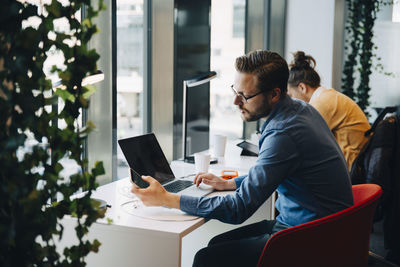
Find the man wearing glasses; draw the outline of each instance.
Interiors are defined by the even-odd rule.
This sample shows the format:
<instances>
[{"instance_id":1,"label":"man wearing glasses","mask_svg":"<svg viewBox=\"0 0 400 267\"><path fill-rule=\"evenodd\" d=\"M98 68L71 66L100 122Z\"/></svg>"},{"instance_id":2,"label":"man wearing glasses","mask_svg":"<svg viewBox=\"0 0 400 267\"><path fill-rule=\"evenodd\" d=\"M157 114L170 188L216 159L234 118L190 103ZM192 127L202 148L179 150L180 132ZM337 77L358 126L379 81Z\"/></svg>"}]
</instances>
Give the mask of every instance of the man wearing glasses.
<instances>
[{"instance_id":1,"label":"man wearing glasses","mask_svg":"<svg viewBox=\"0 0 400 267\"><path fill-rule=\"evenodd\" d=\"M236 73L234 84L231 88L234 93L234 103L239 109L244 121L266 120L261 130L261 137L259 143L259 155L256 165L252 167L247 175L230 180L224 180L212 174L198 174L194 181L198 185L202 183L211 185L218 190L236 190L234 194L214 197L194 197L169 193L152 177L142 177L151 184L144 190L133 185L132 191L148 206L166 206L180 209L190 214L234 224L242 223L254 213L276 189L279 195L275 205L279 213L276 220L266 220L230 231L214 237L206 247L197 252L192 266L256 266L260 255L269 237L278 231L329 215L351 206L353 202L351 186L345 161L340 149L324 120L317 111L305 102L294 100L287 96L288 67L286 61L276 53L258 50L237 58L235 63Z\"/></svg>"}]
</instances>

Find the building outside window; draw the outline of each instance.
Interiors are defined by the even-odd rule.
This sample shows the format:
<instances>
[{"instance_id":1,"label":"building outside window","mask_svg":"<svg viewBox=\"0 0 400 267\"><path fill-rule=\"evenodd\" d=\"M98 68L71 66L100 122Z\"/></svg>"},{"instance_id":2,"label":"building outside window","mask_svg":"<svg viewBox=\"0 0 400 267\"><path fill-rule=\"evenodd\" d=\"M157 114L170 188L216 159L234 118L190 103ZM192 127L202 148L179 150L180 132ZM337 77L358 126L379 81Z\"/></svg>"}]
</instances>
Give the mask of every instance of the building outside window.
<instances>
[{"instance_id":1,"label":"building outside window","mask_svg":"<svg viewBox=\"0 0 400 267\"><path fill-rule=\"evenodd\" d=\"M243 39L245 35L245 1L241 0L234 0L233 3L233 38L236 38Z\"/></svg>"},{"instance_id":2,"label":"building outside window","mask_svg":"<svg viewBox=\"0 0 400 267\"><path fill-rule=\"evenodd\" d=\"M211 111L210 118L210 134L222 134L228 136L229 139L241 138L243 130L243 122L237 108L233 103L234 98L230 87L234 81L234 75L235 71L234 64L236 57L243 55L245 51L245 26L245 10L246 0L212 0L211 9L211 63L210 69L217 72L218 77L210 82L210 107Z\"/></svg>"},{"instance_id":3,"label":"building outside window","mask_svg":"<svg viewBox=\"0 0 400 267\"><path fill-rule=\"evenodd\" d=\"M132 137L143 133L143 116L142 112L143 108L143 36L143 0L118 0L117 3L117 139ZM123 178L128 176L128 166L120 148L117 145L117 179Z\"/></svg>"}]
</instances>

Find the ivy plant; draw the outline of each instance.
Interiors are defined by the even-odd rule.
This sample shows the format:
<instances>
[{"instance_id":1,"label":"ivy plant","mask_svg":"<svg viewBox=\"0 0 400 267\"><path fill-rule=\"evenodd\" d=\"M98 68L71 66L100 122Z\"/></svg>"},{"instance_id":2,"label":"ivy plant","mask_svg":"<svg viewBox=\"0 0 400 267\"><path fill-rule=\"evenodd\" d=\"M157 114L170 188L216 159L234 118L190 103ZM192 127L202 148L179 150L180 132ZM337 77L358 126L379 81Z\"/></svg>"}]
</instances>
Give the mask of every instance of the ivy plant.
<instances>
[{"instance_id":1,"label":"ivy plant","mask_svg":"<svg viewBox=\"0 0 400 267\"><path fill-rule=\"evenodd\" d=\"M90 94L94 88L82 85L82 79L98 71L96 65L99 56L88 44L92 37L98 30L93 20L104 7L102 0L93 5L90 0L72 0L60 2L56 0L48 0L41 7L28 3L33 1L2 0L0 11L0 211L0 266L85 266L85 258L89 253L98 251L100 244L97 240L87 240L88 227L99 218L103 218L105 211L98 208L98 204L90 199L92 192L97 186L96 177L105 173L101 161L89 167L87 158L83 157L84 142L87 135L95 127L90 122L82 126L79 122L81 111L88 107ZM56 244L63 235L61 220L67 214L76 216L77 224L76 229L77 243L64 249L61 254L56 248ZM61 79L62 89L55 90L44 70L46 60L53 53L62 53L62 67L53 66L51 71ZM61 162L63 158L76 163L79 169L66 177L61 173L64 167ZM64 21L69 31L63 31L54 26L57 21ZM76 192L86 192L82 198L71 198ZM80 21L78 15L81 10L85 10L85 18ZM29 26L32 21L37 22L34 26ZM58 109L52 108L56 104L60 104Z\"/></svg>"},{"instance_id":2,"label":"ivy plant","mask_svg":"<svg viewBox=\"0 0 400 267\"><path fill-rule=\"evenodd\" d=\"M375 69L382 73L384 67L380 63L380 58L376 57L375 51L377 47L373 42L373 29L378 12L381 6L393 4L393 1L371 0L347 0L348 15L345 29L346 33L345 48L346 58L344 63L342 81L342 92L357 102L361 109L368 115L366 110L369 105L370 89L369 80L373 67L373 58L377 59L378 63ZM385 72L386 75L392 76L392 74Z\"/></svg>"}]
</instances>

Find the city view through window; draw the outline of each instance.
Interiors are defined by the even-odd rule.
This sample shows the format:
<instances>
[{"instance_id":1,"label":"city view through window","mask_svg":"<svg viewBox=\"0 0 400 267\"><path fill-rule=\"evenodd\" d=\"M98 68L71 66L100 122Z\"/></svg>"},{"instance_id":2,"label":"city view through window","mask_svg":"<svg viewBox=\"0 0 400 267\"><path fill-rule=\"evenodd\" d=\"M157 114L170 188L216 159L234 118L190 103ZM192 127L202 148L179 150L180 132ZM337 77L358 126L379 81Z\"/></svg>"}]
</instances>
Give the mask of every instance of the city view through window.
<instances>
[{"instance_id":1,"label":"city view through window","mask_svg":"<svg viewBox=\"0 0 400 267\"><path fill-rule=\"evenodd\" d=\"M245 43L244 39L245 31L245 0L212 0L211 13L211 64L210 69L217 72L218 77L210 82L210 106L211 110L210 114L210 134L221 134L226 135L230 139L241 138L243 129L243 122L237 108L233 103L234 98L230 87L233 83L234 79L234 64L235 58L244 54L245 48Z\"/></svg>"},{"instance_id":2,"label":"city view through window","mask_svg":"<svg viewBox=\"0 0 400 267\"><path fill-rule=\"evenodd\" d=\"M143 122L142 118L143 106L143 54L143 42L144 38L143 31L143 0L118 0L117 3L117 139L132 137L143 133ZM119 146L117 146L117 179L123 178L128 176L128 166Z\"/></svg>"}]
</instances>

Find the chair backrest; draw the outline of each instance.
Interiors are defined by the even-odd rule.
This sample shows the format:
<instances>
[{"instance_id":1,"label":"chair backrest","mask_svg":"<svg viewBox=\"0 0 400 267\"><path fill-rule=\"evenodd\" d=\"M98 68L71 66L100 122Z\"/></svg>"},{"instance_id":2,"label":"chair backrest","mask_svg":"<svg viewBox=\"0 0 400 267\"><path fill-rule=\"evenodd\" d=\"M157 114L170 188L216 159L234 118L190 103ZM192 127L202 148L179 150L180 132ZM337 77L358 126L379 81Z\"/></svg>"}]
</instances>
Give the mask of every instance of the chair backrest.
<instances>
[{"instance_id":1,"label":"chair backrest","mask_svg":"<svg viewBox=\"0 0 400 267\"><path fill-rule=\"evenodd\" d=\"M354 206L328 216L300 225L283 230L271 236L266 245L259 259L258 266L335 266L367 266L368 262L369 239L372 225L374 211L379 198L382 193L380 186L373 184L353 185Z\"/></svg>"},{"instance_id":2,"label":"chair backrest","mask_svg":"<svg viewBox=\"0 0 400 267\"><path fill-rule=\"evenodd\" d=\"M378 123L384 119L385 115L389 113L393 113L397 111L399 108L399 106L387 106L389 107L385 107L381 112L380 111L377 117L373 123L370 129L365 132L365 136L367 137L372 133L374 132L376 127L377 127Z\"/></svg>"},{"instance_id":3,"label":"chair backrest","mask_svg":"<svg viewBox=\"0 0 400 267\"><path fill-rule=\"evenodd\" d=\"M370 130L365 133L367 135L373 134L364 146L354 161L350 171L350 175L352 184L375 183L381 186L385 195L385 186L389 181L394 168L393 163L395 159L394 157L400 153L398 146L398 139L400 135L399 128L400 130L400 109L397 114L376 119ZM385 113L381 112L380 116Z\"/></svg>"}]
</instances>

